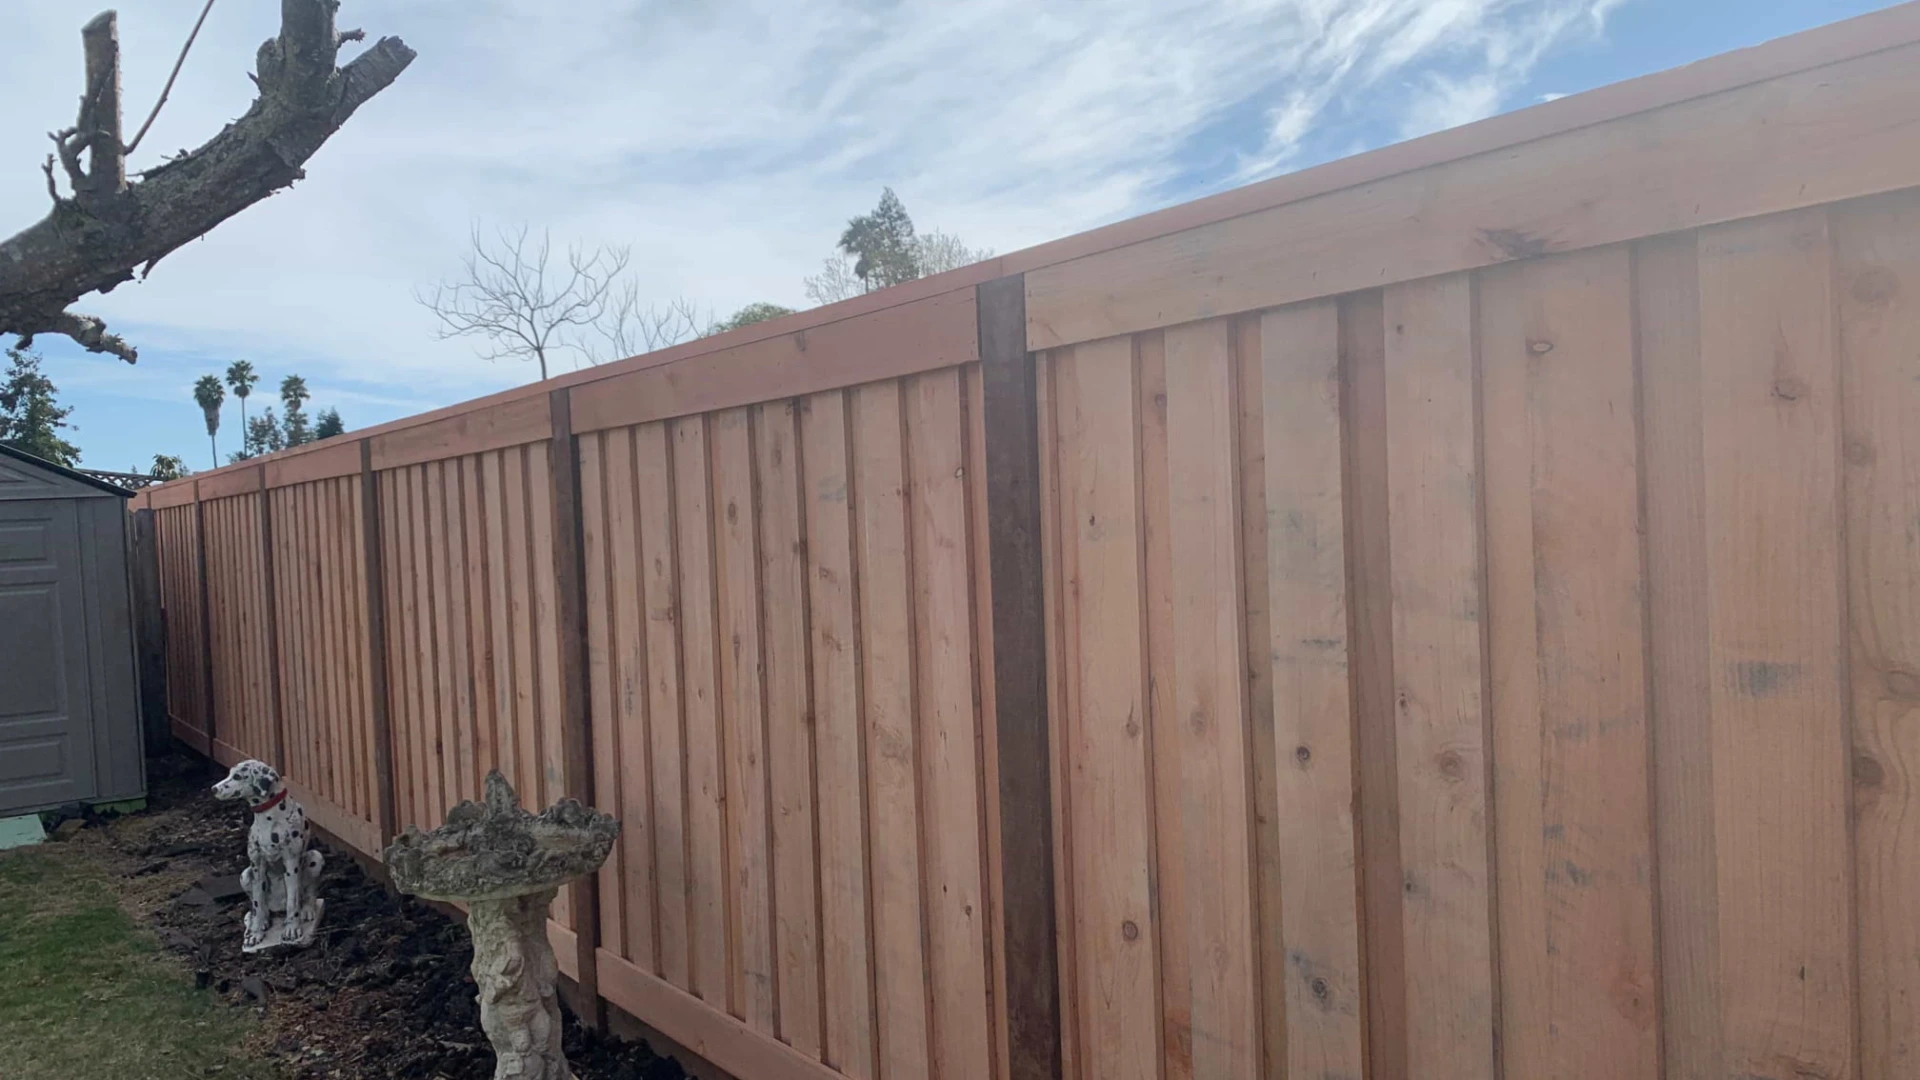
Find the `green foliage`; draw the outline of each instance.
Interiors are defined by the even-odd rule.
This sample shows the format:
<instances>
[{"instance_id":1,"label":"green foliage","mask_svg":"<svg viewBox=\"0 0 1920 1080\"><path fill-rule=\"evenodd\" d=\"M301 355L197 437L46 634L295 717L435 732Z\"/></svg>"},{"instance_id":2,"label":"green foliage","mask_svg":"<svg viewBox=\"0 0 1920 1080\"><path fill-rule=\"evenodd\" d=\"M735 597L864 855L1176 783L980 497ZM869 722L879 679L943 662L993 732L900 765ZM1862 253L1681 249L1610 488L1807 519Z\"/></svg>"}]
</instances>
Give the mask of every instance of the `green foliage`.
<instances>
[{"instance_id":1,"label":"green foliage","mask_svg":"<svg viewBox=\"0 0 1920 1080\"><path fill-rule=\"evenodd\" d=\"M280 394L284 409L284 416L281 427L284 434L284 446L291 448L312 441L313 433L307 416L302 406L311 396L303 378L297 375L288 375L281 381Z\"/></svg>"},{"instance_id":2,"label":"green foliage","mask_svg":"<svg viewBox=\"0 0 1920 1080\"><path fill-rule=\"evenodd\" d=\"M191 976L133 924L98 871L79 862L69 844L0 853L0 988L0 1073L10 1080L182 1080L212 1076L243 1080L267 1080L275 1071L245 1055L240 1046L254 1024L245 1012L228 1007L208 991L195 990Z\"/></svg>"},{"instance_id":3,"label":"green foliage","mask_svg":"<svg viewBox=\"0 0 1920 1080\"><path fill-rule=\"evenodd\" d=\"M163 454L155 454L148 474L156 481L164 481L182 478L192 474L181 457Z\"/></svg>"},{"instance_id":4,"label":"green foliage","mask_svg":"<svg viewBox=\"0 0 1920 1080\"><path fill-rule=\"evenodd\" d=\"M745 306L726 319L713 323L703 336L710 336L794 313L794 309L768 302L757 302Z\"/></svg>"},{"instance_id":5,"label":"green foliage","mask_svg":"<svg viewBox=\"0 0 1920 1080\"><path fill-rule=\"evenodd\" d=\"M219 465L217 446L217 433L220 426L221 412L225 397L225 391L219 376L209 374L198 378L193 389L194 400L202 410L212 450L215 468Z\"/></svg>"},{"instance_id":6,"label":"green foliage","mask_svg":"<svg viewBox=\"0 0 1920 1080\"><path fill-rule=\"evenodd\" d=\"M271 407L263 410L263 415L248 421L245 437L246 441L245 456L249 457L261 455L285 448L286 444L282 428Z\"/></svg>"},{"instance_id":7,"label":"green foliage","mask_svg":"<svg viewBox=\"0 0 1920 1080\"><path fill-rule=\"evenodd\" d=\"M240 402L243 422L243 433L249 431L246 403L253 387L259 380L250 361L238 360L230 364L225 374L226 384ZM243 449L241 457L252 456Z\"/></svg>"},{"instance_id":8,"label":"green foliage","mask_svg":"<svg viewBox=\"0 0 1920 1080\"><path fill-rule=\"evenodd\" d=\"M853 270L867 291L910 281L922 276L913 222L895 193L887 187L874 211L850 220L839 241L840 251L856 260Z\"/></svg>"},{"instance_id":9,"label":"green foliage","mask_svg":"<svg viewBox=\"0 0 1920 1080\"><path fill-rule=\"evenodd\" d=\"M314 431L314 439L323 440L343 434L345 430L343 422L337 410L331 407L319 412Z\"/></svg>"},{"instance_id":10,"label":"green foliage","mask_svg":"<svg viewBox=\"0 0 1920 1080\"><path fill-rule=\"evenodd\" d=\"M937 231L919 233L897 196L887 188L874 212L852 219L842 235L835 255L825 260L820 273L804 278L804 292L815 304L827 304L848 299L865 292L969 265L993 256L992 250L969 248L958 237ZM850 268L848 256L856 260Z\"/></svg>"},{"instance_id":11,"label":"green foliage","mask_svg":"<svg viewBox=\"0 0 1920 1080\"><path fill-rule=\"evenodd\" d=\"M11 364L4 383L0 383L0 443L70 468L79 462L80 452L76 445L60 437L60 430L72 427L65 421L73 409L57 404L57 388L40 370L40 359L36 354L16 349L8 349Z\"/></svg>"}]
</instances>

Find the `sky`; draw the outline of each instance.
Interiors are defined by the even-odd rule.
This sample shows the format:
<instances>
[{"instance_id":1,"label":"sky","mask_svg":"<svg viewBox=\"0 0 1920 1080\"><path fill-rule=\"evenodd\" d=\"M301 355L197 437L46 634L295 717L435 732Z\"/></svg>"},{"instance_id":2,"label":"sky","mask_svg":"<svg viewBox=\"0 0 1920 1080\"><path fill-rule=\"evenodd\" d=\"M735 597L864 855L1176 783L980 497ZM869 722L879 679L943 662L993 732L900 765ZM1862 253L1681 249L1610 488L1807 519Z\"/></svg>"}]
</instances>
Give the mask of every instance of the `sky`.
<instances>
[{"instance_id":1,"label":"sky","mask_svg":"<svg viewBox=\"0 0 1920 1080\"><path fill-rule=\"evenodd\" d=\"M308 412L337 407L349 428L368 426L538 378L532 364L480 359L480 342L441 339L415 295L456 272L473 227L548 230L555 245L628 245L642 297L687 300L722 315L755 300L807 307L802 281L829 255L843 225L892 185L921 229L954 233L972 246L1010 251L1286 172L1888 6L1872 0L1154 0L342 0L340 27L402 37L420 56L397 82L362 108L307 165L308 177L170 256L147 279L77 303L140 348L136 367L47 336L35 344L66 405L86 468L143 469L160 452L205 469L212 456L191 383L246 358L263 377L251 406L269 404L282 375L301 374L314 394ZM79 27L93 9L69 0L4 0L0 29L10 46L0 85L0 234L23 228L45 214L45 132L70 124L82 81ZM130 171L203 143L251 102L253 54L279 23L274 0L217 0L164 110L130 164ZM154 101L204 0L118 0L128 130ZM230 398L220 434L220 456L240 445L240 413Z\"/></svg>"}]
</instances>

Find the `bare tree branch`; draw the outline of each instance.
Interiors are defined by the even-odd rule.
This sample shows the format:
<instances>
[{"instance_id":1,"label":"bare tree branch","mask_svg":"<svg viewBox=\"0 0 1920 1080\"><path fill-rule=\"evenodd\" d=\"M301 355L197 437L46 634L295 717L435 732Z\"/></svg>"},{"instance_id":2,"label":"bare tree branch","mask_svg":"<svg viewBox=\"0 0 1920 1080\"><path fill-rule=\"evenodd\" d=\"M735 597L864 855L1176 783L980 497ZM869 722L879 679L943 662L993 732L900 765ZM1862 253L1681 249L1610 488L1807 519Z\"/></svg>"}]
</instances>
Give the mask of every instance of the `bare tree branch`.
<instances>
[{"instance_id":1,"label":"bare tree branch","mask_svg":"<svg viewBox=\"0 0 1920 1080\"><path fill-rule=\"evenodd\" d=\"M208 16L215 0L207 0L183 47L155 105L131 142L125 146L125 153L130 155L135 151L168 99L171 90L184 64L186 58Z\"/></svg>"},{"instance_id":2,"label":"bare tree branch","mask_svg":"<svg viewBox=\"0 0 1920 1080\"><path fill-rule=\"evenodd\" d=\"M482 337L481 355L489 360L512 359L537 361L543 380L550 375L549 360L568 350L596 363L598 358L583 336L605 317L613 288L630 263L630 249L625 247L569 248L565 270L551 269L551 241L547 232L530 245L527 225L515 231L500 230L490 242L475 225L459 277L439 283L430 293L416 293L416 300L436 316L440 338Z\"/></svg>"},{"instance_id":3,"label":"bare tree branch","mask_svg":"<svg viewBox=\"0 0 1920 1080\"><path fill-rule=\"evenodd\" d=\"M628 280L615 295L602 318L595 325L596 332L607 345L609 359L616 360L651 352L702 336L711 331L715 321L710 310L703 316L691 301L683 297L662 304L642 303L637 283Z\"/></svg>"},{"instance_id":4,"label":"bare tree branch","mask_svg":"<svg viewBox=\"0 0 1920 1080\"><path fill-rule=\"evenodd\" d=\"M44 219L0 243L0 332L28 337L40 333L65 333L89 349L135 359L135 349L105 330L99 319L68 313L66 307L91 291L106 292L236 214L304 176L303 165L360 106L393 82L416 55L398 38L383 38L345 66L335 68L341 38L333 23L338 0L281 0L282 30L258 49L256 81L261 92L246 113L198 149L145 172L140 183L126 183L121 143L117 32L110 12L94 20L84 29L88 81L77 124L67 133L55 133L56 154L67 171L74 197L59 199ZM91 150L90 170L79 170L80 151Z\"/></svg>"}]
</instances>

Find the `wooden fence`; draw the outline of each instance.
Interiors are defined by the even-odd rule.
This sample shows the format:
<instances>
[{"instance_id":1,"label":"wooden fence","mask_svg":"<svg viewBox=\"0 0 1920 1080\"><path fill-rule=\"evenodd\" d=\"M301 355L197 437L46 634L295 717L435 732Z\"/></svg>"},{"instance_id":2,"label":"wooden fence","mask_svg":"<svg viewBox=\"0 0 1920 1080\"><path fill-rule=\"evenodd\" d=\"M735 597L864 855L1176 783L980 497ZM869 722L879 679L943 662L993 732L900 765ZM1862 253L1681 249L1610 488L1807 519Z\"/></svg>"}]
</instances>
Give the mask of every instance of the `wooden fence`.
<instances>
[{"instance_id":1,"label":"wooden fence","mask_svg":"<svg viewBox=\"0 0 1920 1080\"><path fill-rule=\"evenodd\" d=\"M551 935L570 978L737 1076L760 1078L1709 1077L1893 1080L1920 1074L1920 332L1920 139L1920 6L1913 5L1405 144L894 289L152 489L173 731L207 753L279 760L322 826L369 854L405 824L431 824L498 766L532 804L571 794L620 815L626 832L608 867L557 905Z\"/></svg>"}]
</instances>

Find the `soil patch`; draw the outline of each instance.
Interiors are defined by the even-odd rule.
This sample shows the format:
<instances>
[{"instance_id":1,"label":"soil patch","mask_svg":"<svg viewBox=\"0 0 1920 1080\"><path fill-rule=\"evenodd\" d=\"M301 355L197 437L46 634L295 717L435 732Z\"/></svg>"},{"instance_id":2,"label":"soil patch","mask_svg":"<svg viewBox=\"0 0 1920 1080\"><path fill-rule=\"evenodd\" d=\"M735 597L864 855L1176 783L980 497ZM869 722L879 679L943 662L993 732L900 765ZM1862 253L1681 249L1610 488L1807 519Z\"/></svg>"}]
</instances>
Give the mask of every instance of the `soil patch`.
<instances>
[{"instance_id":1,"label":"soil patch","mask_svg":"<svg viewBox=\"0 0 1920 1080\"><path fill-rule=\"evenodd\" d=\"M185 958L200 985L262 1016L254 1050L293 1077L338 1080L485 1080L493 1074L494 1056L479 1026L469 939L459 923L417 900L388 893L344 853L329 850L319 889L327 904L319 934L309 949L254 957L239 951L246 897L237 890L249 822L243 809L213 800L207 789L222 775L209 762L182 754L149 761L149 809L125 818L95 819L66 843L87 852L117 881L125 907L152 926L162 945ZM589 1032L567 1011L564 1044L579 1080L679 1080L687 1074L648 1047Z\"/></svg>"}]
</instances>

